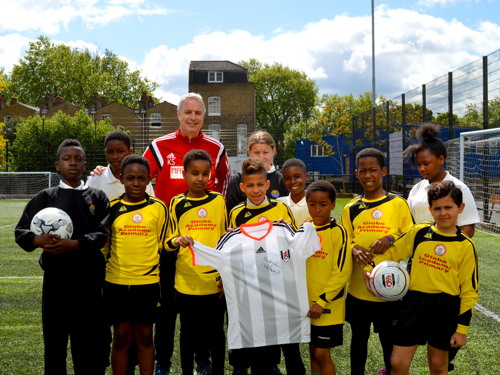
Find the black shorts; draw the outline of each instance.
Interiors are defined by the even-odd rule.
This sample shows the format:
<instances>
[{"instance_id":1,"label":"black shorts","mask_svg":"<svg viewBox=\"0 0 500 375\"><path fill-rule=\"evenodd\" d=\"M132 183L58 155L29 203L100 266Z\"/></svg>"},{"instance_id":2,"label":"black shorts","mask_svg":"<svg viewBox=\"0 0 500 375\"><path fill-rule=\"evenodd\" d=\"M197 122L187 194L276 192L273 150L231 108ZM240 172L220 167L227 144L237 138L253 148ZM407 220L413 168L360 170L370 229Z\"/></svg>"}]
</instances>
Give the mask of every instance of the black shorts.
<instances>
[{"instance_id":1,"label":"black shorts","mask_svg":"<svg viewBox=\"0 0 500 375\"><path fill-rule=\"evenodd\" d=\"M318 348L332 348L343 344L343 324L338 324L334 325L324 326L319 326L311 325L311 344L313 344Z\"/></svg>"},{"instance_id":2,"label":"black shorts","mask_svg":"<svg viewBox=\"0 0 500 375\"><path fill-rule=\"evenodd\" d=\"M348 293L346 299L346 319L350 324L363 323L367 324L369 323L373 323L374 332L386 331L391 329L394 320L398 315L400 307L401 301L378 302L363 300L357 298Z\"/></svg>"},{"instance_id":3,"label":"black shorts","mask_svg":"<svg viewBox=\"0 0 500 375\"><path fill-rule=\"evenodd\" d=\"M456 331L460 307L460 300L459 296L452 296L445 293L432 294L412 291L409 291L407 295L403 298L400 313L395 322L394 331L394 344L405 347L428 344L435 348L443 350L450 350L450 340L452 336Z\"/></svg>"},{"instance_id":4,"label":"black shorts","mask_svg":"<svg viewBox=\"0 0 500 375\"><path fill-rule=\"evenodd\" d=\"M159 283L143 285L122 285L105 282L104 287L104 297L108 319L110 324L129 321L147 324L153 324L157 318L160 295L160 288Z\"/></svg>"}]
</instances>

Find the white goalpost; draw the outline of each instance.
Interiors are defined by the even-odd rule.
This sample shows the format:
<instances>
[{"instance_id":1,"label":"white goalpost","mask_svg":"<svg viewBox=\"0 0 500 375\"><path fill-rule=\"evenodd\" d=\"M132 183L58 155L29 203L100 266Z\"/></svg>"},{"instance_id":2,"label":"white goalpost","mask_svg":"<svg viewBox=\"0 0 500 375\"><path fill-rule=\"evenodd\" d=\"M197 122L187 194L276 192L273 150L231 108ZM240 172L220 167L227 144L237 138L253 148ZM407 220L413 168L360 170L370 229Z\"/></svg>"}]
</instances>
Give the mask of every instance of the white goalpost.
<instances>
[{"instance_id":1,"label":"white goalpost","mask_svg":"<svg viewBox=\"0 0 500 375\"><path fill-rule=\"evenodd\" d=\"M41 190L54 186L59 182L59 174L52 172L0 172L0 199L17 199L30 198Z\"/></svg>"},{"instance_id":2,"label":"white goalpost","mask_svg":"<svg viewBox=\"0 0 500 375\"><path fill-rule=\"evenodd\" d=\"M481 222L479 226L480 228L500 234L500 128L495 128L461 133L459 138L446 143L448 153L447 164L447 168L452 175L456 176L468 186L473 195L480 214Z\"/></svg>"}]
</instances>

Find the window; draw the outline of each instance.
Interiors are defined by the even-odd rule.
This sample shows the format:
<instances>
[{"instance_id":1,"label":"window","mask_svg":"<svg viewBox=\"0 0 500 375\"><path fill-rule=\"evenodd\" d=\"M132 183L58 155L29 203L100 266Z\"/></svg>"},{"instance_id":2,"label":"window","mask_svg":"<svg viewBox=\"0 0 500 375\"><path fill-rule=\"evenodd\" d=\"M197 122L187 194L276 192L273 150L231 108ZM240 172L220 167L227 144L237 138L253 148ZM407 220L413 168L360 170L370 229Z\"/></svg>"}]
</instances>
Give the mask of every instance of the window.
<instances>
[{"instance_id":1,"label":"window","mask_svg":"<svg viewBox=\"0 0 500 375\"><path fill-rule=\"evenodd\" d=\"M219 124L209 124L208 127L208 135L209 135L213 138L219 141L221 140L221 125Z\"/></svg>"},{"instance_id":2,"label":"window","mask_svg":"<svg viewBox=\"0 0 500 375\"><path fill-rule=\"evenodd\" d=\"M208 100L208 115L211 116L220 116L221 114L221 98L219 97L209 97Z\"/></svg>"},{"instance_id":3,"label":"window","mask_svg":"<svg viewBox=\"0 0 500 375\"><path fill-rule=\"evenodd\" d=\"M151 113L150 118L150 126L153 127L157 127L157 128L161 127L161 114L159 113Z\"/></svg>"},{"instance_id":4,"label":"window","mask_svg":"<svg viewBox=\"0 0 500 375\"><path fill-rule=\"evenodd\" d=\"M208 82L215 82L219 83L223 82L223 72L217 71L209 71L208 74Z\"/></svg>"},{"instance_id":5,"label":"window","mask_svg":"<svg viewBox=\"0 0 500 375\"><path fill-rule=\"evenodd\" d=\"M314 144L312 145L311 146L311 157L324 157L325 155L325 147L320 145Z\"/></svg>"},{"instance_id":6,"label":"window","mask_svg":"<svg viewBox=\"0 0 500 375\"><path fill-rule=\"evenodd\" d=\"M245 156L247 151L247 125L245 124L238 124L237 127L237 152L238 156Z\"/></svg>"},{"instance_id":7,"label":"window","mask_svg":"<svg viewBox=\"0 0 500 375\"><path fill-rule=\"evenodd\" d=\"M101 116L101 120L106 120L104 119L109 118L112 116L109 114L102 114Z\"/></svg>"},{"instance_id":8,"label":"window","mask_svg":"<svg viewBox=\"0 0 500 375\"><path fill-rule=\"evenodd\" d=\"M3 122L5 123L3 124L6 124L12 121L13 121L13 116L11 115L5 115L4 118Z\"/></svg>"}]
</instances>

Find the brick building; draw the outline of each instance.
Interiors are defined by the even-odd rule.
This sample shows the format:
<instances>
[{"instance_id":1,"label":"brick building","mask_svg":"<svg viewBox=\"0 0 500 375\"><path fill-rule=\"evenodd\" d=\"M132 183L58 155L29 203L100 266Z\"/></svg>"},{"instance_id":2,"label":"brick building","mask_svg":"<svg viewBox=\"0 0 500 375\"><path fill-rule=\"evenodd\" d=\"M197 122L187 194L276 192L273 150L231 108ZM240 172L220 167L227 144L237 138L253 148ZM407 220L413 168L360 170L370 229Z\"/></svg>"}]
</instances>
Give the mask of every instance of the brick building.
<instances>
[{"instance_id":1,"label":"brick building","mask_svg":"<svg viewBox=\"0 0 500 375\"><path fill-rule=\"evenodd\" d=\"M255 95L254 84L248 80L248 72L246 68L229 61L191 61L189 69L189 92L197 92L203 96L207 110L205 120L204 131L220 141L225 145L233 171L240 169L242 161L246 158L247 140L249 134L255 130Z\"/></svg>"}]
</instances>

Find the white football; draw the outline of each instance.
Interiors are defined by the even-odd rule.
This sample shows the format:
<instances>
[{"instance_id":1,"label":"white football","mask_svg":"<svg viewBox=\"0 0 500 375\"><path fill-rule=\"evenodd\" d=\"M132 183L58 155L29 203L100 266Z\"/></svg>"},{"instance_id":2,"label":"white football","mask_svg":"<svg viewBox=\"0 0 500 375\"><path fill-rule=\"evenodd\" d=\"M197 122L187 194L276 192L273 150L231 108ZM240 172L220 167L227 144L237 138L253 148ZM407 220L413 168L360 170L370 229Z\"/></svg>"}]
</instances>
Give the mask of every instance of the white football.
<instances>
[{"instance_id":1,"label":"white football","mask_svg":"<svg viewBox=\"0 0 500 375\"><path fill-rule=\"evenodd\" d=\"M384 261L379 264L373 269L371 278L370 279L370 286L377 297L387 301L395 301L400 299L407 293L410 281L409 274L405 267L394 261Z\"/></svg>"},{"instance_id":2,"label":"white football","mask_svg":"<svg viewBox=\"0 0 500 375\"><path fill-rule=\"evenodd\" d=\"M64 211L58 208L52 207L47 207L47 208L40 210L33 218L30 225L30 230L37 235L50 234L60 235L64 239L70 239L73 233L73 224L69 215Z\"/></svg>"}]
</instances>

